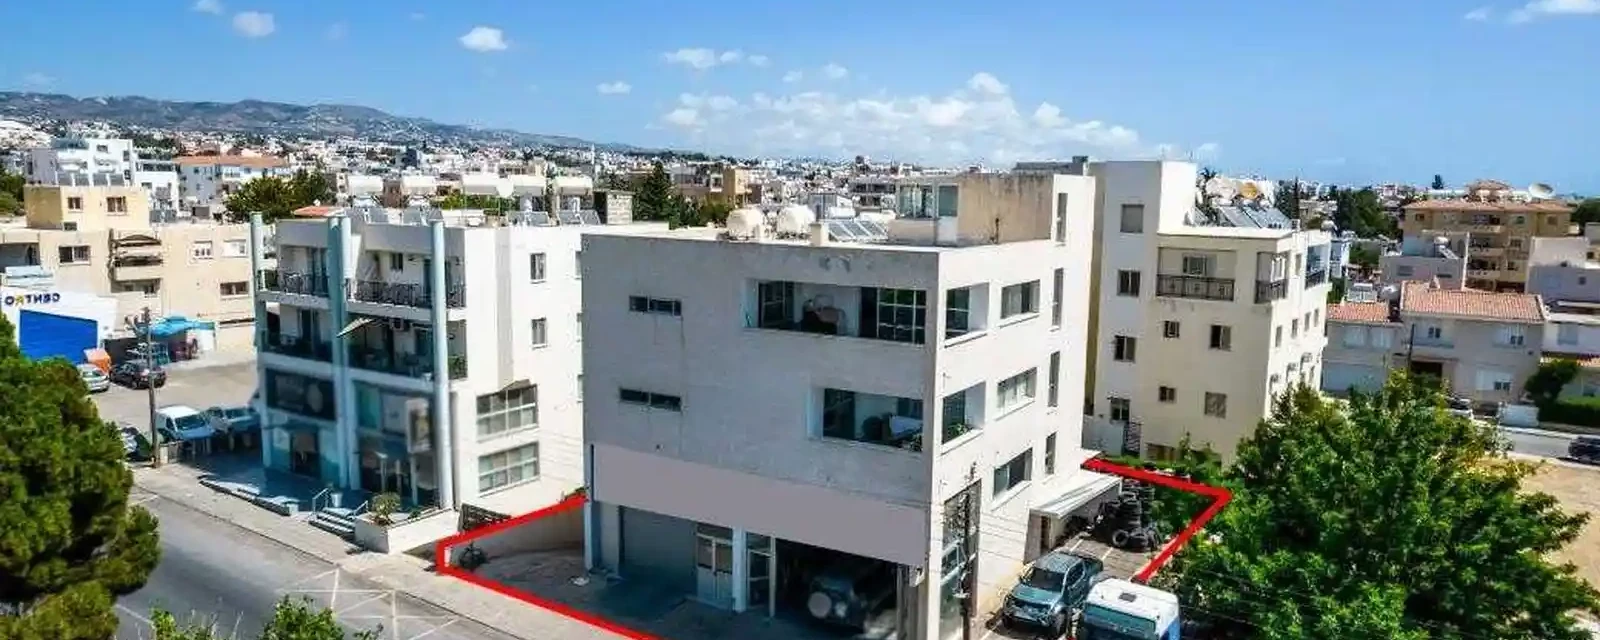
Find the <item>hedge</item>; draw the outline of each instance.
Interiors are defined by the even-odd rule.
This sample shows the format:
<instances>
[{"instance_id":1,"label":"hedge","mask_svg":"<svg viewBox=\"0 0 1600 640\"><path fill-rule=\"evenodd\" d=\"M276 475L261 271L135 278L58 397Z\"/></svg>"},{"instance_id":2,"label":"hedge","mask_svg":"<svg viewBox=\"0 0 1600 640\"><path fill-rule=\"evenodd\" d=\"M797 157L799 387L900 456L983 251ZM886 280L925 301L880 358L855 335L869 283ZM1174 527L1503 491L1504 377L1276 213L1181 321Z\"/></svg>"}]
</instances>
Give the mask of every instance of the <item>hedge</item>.
<instances>
[{"instance_id":1,"label":"hedge","mask_svg":"<svg viewBox=\"0 0 1600 640\"><path fill-rule=\"evenodd\" d=\"M1579 426L1600 428L1600 397L1578 397L1559 399L1540 408L1539 417L1540 421Z\"/></svg>"}]
</instances>

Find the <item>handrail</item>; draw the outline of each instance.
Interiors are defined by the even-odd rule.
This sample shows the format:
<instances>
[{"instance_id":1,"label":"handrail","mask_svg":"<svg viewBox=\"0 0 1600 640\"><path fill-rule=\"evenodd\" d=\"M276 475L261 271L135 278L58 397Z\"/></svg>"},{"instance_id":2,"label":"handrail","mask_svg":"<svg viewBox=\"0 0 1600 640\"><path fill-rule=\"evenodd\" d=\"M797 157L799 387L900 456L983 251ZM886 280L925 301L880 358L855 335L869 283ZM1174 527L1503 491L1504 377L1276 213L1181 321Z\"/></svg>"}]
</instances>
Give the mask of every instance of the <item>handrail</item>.
<instances>
[{"instance_id":1,"label":"handrail","mask_svg":"<svg viewBox=\"0 0 1600 640\"><path fill-rule=\"evenodd\" d=\"M361 515L366 512L369 508L371 501L370 499L365 501L354 510L351 517L356 517Z\"/></svg>"},{"instance_id":2,"label":"handrail","mask_svg":"<svg viewBox=\"0 0 1600 640\"><path fill-rule=\"evenodd\" d=\"M318 511L317 505L318 501L331 492L333 488L329 487L324 489L312 497L311 502L311 511L314 512Z\"/></svg>"}]
</instances>

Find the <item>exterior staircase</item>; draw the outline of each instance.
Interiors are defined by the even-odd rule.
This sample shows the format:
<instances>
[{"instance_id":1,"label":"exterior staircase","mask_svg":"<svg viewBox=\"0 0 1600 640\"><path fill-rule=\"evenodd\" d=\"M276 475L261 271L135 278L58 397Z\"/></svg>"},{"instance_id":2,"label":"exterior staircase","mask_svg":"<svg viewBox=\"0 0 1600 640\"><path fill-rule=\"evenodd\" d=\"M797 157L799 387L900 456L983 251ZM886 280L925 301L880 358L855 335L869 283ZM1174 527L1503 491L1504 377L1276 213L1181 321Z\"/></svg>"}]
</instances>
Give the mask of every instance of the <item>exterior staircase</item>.
<instances>
[{"instance_id":1,"label":"exterior staircase","mask_svg":"<svg viewBox=\"0 0 1600 640\"><path fill-rule=\"evenodd\" d=\"M312 513L308 521L312 526L337 535L347 540L353 539L354 529L354 520L358 513L353 509L338 507L324 507Z\"/></svg>"}]
</instances>

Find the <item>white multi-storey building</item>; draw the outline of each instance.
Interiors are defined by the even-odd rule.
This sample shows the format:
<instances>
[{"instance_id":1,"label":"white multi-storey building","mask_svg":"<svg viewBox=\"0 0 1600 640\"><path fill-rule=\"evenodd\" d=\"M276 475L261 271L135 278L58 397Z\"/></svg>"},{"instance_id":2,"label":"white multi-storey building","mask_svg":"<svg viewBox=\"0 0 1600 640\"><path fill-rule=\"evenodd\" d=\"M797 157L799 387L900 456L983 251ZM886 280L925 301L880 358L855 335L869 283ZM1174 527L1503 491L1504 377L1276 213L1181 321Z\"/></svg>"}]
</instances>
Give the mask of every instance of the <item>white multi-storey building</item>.
<instances>
[{"instance_id":1,"label":"white multi-storey building","mask_svg":"<svg viewBox=\"0 0 1600 640\"><path fill-rule=\"evenodd\" d=\"M261 177L290 175L289 163L281 158L264 156L209 155L205 156L184 156L173 159L179 173L179 189L183 207L220 205L234 192L247 182Z\"/></svg>"},{"instance_id":2,"label":"white multi-storey building","mask_svg":"<svg viewBox=\"0 0 1600 640\"><path fill-rule=\"evenodd\" d=\"M1092 372L1086 423L1090 447L1125 451L1159 459L1169 457L1187 434L1196 448L1208 446L1226 459L1269 411L1274 397L1296 382L1316 383L1325 340L1323 311L1329 288L1330 234L1320 230L1301 230L1277 211L1258 202L1197 202L1196 165L1169 161L1078 162L1076 169L1094 177L1097 185L1097 290L1094 300Z\"/></svg>"},{"instance_id":3,"label":"white multi-storey building","mask_svg":"<svg viewBox=\"0 0 1600 640\"><path fill-rule=\"evenodd\" d=\"M258 287L258 305L278 304L278 314L258 313L264 465L270 469L298 474L338 488L398 493L406 503L456 508L468 504L517 515L549 504L582 484L581 459L579 239L582 234L623 232L640 227L601 224L593 212L562 211L556 218L541 212L520 212L507 224L477 212L356 207L327 211L328 218L278 221L275 231L279 269L262 271Z\"/></svg>"},{"instance_id":4,"label":"white multi-storey building","mask_svg":"<svg viewBox=\"0 0 1600 640\"><path fill-rule=\"evenodd\" d=\"M131 139L85 138L58 138L53 140L49 147L29 150L26 166L26 175L29 182L34 184L55 185L61 182L58 177L63 174L120 174L125 181L131 181L137 157Z\"/></svg>"},{"instance_id":5,"label":"white multi-storey building","mask_svg":"<svg viewBox=\"0 0 1600 640\"><path fill-rule=\"evenodd\" d=\"M842 568L839 577L892 585L892 610L868 623L906 640L960 636L959 596L971 571L977 608L995 608L1024 564L1052 546L1060 520L1040 515L1039 506L1116 480L1082 470L1081 418L1095 187L1089 176L968 174L902 180L896 186L897 218L882 226L856 220L813 222L803 206L781 210L770 233L753 209L734 212L727 230L695 228L641 236L584 237L586 526L589 569L628 580L651 580L715 606L766 616L787 608L806 610L808 596L780 588L808 569ZM973 533L958 524L970 505Z\"/></svg>"}]
</instances>

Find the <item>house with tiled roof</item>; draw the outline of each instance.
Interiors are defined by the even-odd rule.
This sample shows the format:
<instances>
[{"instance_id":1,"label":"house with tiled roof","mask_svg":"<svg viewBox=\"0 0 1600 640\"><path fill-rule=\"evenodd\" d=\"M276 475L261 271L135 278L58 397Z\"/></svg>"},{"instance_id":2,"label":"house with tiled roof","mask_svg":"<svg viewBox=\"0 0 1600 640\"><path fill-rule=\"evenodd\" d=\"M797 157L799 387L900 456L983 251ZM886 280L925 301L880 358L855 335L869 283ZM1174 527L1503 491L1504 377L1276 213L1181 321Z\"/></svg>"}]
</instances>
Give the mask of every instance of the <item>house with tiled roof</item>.
<instances>
[{"instance_id":1,"label":"house with tiled roof","mask_svg":"<svg viewBox=\"0 0 1600 640\"><path fill-rule=\"evenodd\" d=\"M1515 402L1522 396L1524 380L1538 368L1543 353L1544 329L1548 316L1542 299L1535 294L1444 288L1433 282L1406 282L1375 301L1345 301L1328 306L1328 348L1324 353L1322 387L1332 393L1380 386L1389 369L1403 369L1444 379L1452 394L1482 403Z\"/></svg>"},{"instance_id":2,"label":"house with tiled roof","mask_svg":"<svg viewBox=\"0 0 1600 640\"><path fill-rule=\"evenodd\" d=\"M1561 237L1571 235L1571 217L1574 206L1565 202L1514 191L1505 183L1493 180L1478 180L1468 185L1463 197L1422 200L1405 205L1400 222L1403 236L1409 238L1441 233L1471 233L1470 255L1467 259L1466 286L1486 290L1526 291L1532 238L1540 237Z\"/></svg>"}]
</instances>

